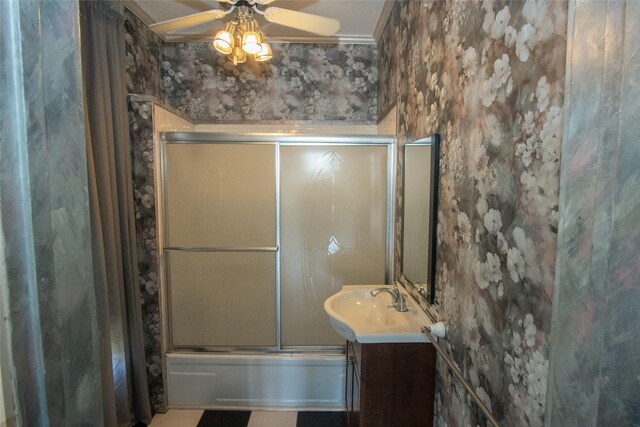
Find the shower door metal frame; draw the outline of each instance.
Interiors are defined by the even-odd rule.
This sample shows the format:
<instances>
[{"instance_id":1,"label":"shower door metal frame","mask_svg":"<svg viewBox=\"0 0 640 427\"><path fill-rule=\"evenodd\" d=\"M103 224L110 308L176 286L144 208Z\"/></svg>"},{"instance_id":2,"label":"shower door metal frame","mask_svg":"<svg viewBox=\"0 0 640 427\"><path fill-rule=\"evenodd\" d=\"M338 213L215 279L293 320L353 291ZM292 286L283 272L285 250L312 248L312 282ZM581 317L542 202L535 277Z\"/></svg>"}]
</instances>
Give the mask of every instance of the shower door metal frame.
<instances>
[{"instance_id":1,"label":"shower door metal frame","mask_svg":"<svg viewBox=\"0 0 640 427\"><path fill-rule=\"evenodd\" d=\"M161 317L163 336L163 354L170 352L238 354L302 354L306 353L321 354L344 354L345 346L282 346L281 333L281 270L280 231L281 227L280 204L280 146L387 146L387 178L386 199L387 205L385 263L385 283L390 284L394 276L394 235L393 214L395 206L395 138L387 136L371 135L305 135L246 133L161 132L159 140L159 176L156 181L161 187L157 193L161 199L157 205L156 222L159 259L158 263L160 288L160 299L162 308ZM168 235L167 208L166 179L167 157L166 148L168 144L222 144L245 145L275 145L275 192L276 202L275 247L176 247L166 246L166 239ZM170 305L169 267L166 255L172 252L275 252L276 272L275 284L276 290L276 346L271 347L251 346L174 346Z\"/></svg>"}]
</instances>

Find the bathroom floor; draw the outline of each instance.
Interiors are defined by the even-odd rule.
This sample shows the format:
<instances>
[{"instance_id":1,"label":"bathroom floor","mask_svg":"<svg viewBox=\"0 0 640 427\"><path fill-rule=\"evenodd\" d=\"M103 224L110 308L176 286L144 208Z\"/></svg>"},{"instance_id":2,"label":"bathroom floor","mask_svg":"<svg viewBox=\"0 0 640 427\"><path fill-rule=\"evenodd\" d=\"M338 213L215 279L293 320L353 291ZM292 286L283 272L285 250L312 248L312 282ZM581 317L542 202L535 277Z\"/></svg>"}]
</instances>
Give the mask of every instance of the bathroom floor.
<instances>
[{"instance_id":1,"label":"bathroom floor","mask_svg":"<svg viewBox=\"0 0 640 427\"><path fill-rule=\"evenodd\" d=\"M157 414L149 427L346 427L345 414L341 412L284 412L250 411L178 410L173 409L164 414Z\"/></svg>"}]
</instances>

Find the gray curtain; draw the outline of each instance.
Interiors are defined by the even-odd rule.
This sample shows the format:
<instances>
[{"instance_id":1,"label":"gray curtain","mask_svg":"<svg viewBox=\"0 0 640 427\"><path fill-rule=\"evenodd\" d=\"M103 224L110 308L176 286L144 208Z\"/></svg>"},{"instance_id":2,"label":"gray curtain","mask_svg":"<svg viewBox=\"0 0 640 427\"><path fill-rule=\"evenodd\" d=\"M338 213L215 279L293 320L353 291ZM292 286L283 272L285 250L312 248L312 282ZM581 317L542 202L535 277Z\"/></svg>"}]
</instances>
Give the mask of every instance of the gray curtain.
<instances>
[{"instance_id":1,"label":"gray curtain","mask_svg":"<svg viewBox=\"0 0 640 427\"><path fill-rule=\"evenodd\" d=\"M152 418L146 371L135 234L135 219L133 199L131 154L126 103L125 56L124 27L121 1L81 1L81 36L84 85L90 206L92 226L94 271L99 325L102 336L102 394L105 426L130 426L139 421L149 425Z\"/></svg>"}]
</instances>

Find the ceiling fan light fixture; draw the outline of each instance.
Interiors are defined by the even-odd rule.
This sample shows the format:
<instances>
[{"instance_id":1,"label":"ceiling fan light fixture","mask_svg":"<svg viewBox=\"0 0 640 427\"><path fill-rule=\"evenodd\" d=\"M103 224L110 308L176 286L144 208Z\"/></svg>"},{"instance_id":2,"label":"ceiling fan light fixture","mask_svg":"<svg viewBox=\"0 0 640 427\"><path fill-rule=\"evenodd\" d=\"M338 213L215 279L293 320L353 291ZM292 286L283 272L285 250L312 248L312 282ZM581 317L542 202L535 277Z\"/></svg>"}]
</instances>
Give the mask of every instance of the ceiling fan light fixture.
<instances>
[{"instance_id":1,"label":"ceiling fan light fixture","mask_svg":"<svg viewBox=\"0 0 640 427\"><path fill-rule=\"evenodd\" d=\"M263 40L257 24L252 18L251 20L247 22L244 33L242 35L242 50L248 54L256 54L260 52L262 48L262 44Z\"/></svg>"},{"instance_id":2,"label":"ceiling fan light fixture","mask_svg":"<svg viewBox=\"0 0 640 427\"><path fill-rule=\"evenodd\" d=\"M272 59L273 55L272 50L269 44L265 42L264 41L261 45L261 50L255 56L255 61L262 62Z\"/></svg>"},{"instance_id":3,"label":"ceiling fan light fixture","mask_svg":"<svg viewBox=\"0 0 640 427\"><path fill-rule=\"evenodd\" d=\"M233 52L234 46L234 35L235 27L232 23L228 23L223 30L219 31L216 35L214 39L213 44L214 48L221 53L228 55Z\"/></svg>"},{"instance_id":4,"label":"ceiling fan light fixture","mask_svg":"<svg viewBox=\"0 0 640 427\"><path fill-rule=\"evenodd\" d=\"M258 33L252 32L248 32L243 35L242 50L249 54L256 54L261 51L262 47L261 46L261 38Z\"/></svg>"},{"instance_id":5,"label":"ceiling fan light fixture","mask_svg":"<svg viewBox=\"0 0 640 427\"><path fill-rule=\"evenodd\" d=\"M215 50L227 56L230 61L235 64L245 62L249 54L256 61L267 61L273 58L272 49L265 41L257 21L253 18L254 12L260 15L268 22L324 36L334 35L340 29L340 22L336 19L311 14L277 7L268 7L264 9L258 6L267 6L277 0L217 0L228 5L221 9L213 9L153 24L149 27L156 33L164 36L169 32L190 28L224 18L235 12L235 20L226 24L223 30L216 33L212 43Z\"/></svg>"},{"instance_id":6,"label":"ceiling fan light fixture","mask_svg":"<svg viewBox=\"0 0 640 427\"><path fill-rule=\"evenodd\" d=\"M228 56L228 59L235 65L240 64L246 62L247 58L247 56L245 52L238 46L236 46L233 50L232 54Z\"/></svg>"}]
</instances>

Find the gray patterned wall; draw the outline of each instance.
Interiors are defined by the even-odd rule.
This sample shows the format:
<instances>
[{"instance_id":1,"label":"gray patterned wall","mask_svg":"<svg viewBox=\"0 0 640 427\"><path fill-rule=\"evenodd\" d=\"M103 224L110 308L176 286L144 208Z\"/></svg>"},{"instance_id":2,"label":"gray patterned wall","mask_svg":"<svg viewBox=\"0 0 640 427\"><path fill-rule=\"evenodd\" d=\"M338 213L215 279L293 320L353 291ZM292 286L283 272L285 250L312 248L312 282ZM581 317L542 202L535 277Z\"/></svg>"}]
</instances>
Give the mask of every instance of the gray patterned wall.
<instances>
[{"instance_id":1,"label":"gray patterned wall","mask_svg":"<svg viewBox=\"0 0 640 427\"><path fill-rule=\"evenodd\" d=\"M78 1L52 1L0 2L2 68L0 72L0 89L3 99L0 109L0 222L2 226L0 250L0 292L3 305L11 308L1 322L9 325L11 332L9 347L15 369L13 379L18 426L101 426L103 421L101 333L98 329L98 314L92 269L90 216L87 186L87 168Z\"/></svg>"},{"instance_id":2,"label":"gray patterned wall","mask_svg":"<svg viewBox=\"0 0 640 427\"><path fill-rule=\"evenodd\" d=\"M274 59L265 63L248 62L235 67L224 57L216 53L210 43L165 43L150 31L137 17L127 10L126 15L127 69L129 94L151 95L186 115L195 124L225 121L330 121L368 122L377 120L377 48L372 45L337 45L273 44Z\"/></svg>"},{"instance_id":3,"label":"gray patterned wall","mask_svg":"<svg viewBox=\"0 0 640 427\"><path fill-rule=\"evenodd\" d=\"M450 327L447 347L473 387L505 426L540 426L544 424L551 313L557 234L559 175L566 40L566 1L431 1L397 1L379 43L379 113L386 111L394 100L398 100L400 143L439 132L442 136L441 183L438 222L437 290L441 314ZM476 407L470 403L462 386L448 376L446 368L438 369L437 425L485 425Z\"/></svg>"},{"instance_id":4,"label":"gray patterned wall","mask_svg":"<svg viewBox=\"0 0 640 427\"><path fill-rule=\"evenodd\" d=\"M562 154L563 158L556 288L551 339L552 347L549 381L548 426L640 426L640 173L639 113L640 109L640 3L636 1L590 1L574 2L575 23L569 35L568 72L571 84L567 96L568 113Z\"/></svg>"}]
</instances>

